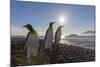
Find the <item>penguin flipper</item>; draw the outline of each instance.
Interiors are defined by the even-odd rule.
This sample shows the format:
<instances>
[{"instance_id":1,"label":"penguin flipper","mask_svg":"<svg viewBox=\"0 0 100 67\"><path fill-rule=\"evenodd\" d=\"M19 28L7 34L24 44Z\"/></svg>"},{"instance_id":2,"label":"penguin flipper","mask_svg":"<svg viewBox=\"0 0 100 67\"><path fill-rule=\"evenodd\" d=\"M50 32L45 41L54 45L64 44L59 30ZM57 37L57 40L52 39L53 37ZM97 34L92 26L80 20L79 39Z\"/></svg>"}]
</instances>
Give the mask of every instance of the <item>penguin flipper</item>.
<instances>
[{"instance_id":1,"label":"penguin flipper","mask_svg":"<svg viewBox=\"0 0 100 67\"><path fill-rule=\"evenodd\" d=\"M25 40L24 47L25 50L27 48L26 41L27 41L29 36L29 31Z\"/></svg>"},{"instance_id":2,"label":"penguin flipper","mask_svg":"<svg viewBox=\"0 0 100 67\"><path fill-rule=\"evenodd\" d=\"M48 28L45 35L44 42L46 40L47 34L49 30L49 28Z\"/></svg>"}]
</instances>

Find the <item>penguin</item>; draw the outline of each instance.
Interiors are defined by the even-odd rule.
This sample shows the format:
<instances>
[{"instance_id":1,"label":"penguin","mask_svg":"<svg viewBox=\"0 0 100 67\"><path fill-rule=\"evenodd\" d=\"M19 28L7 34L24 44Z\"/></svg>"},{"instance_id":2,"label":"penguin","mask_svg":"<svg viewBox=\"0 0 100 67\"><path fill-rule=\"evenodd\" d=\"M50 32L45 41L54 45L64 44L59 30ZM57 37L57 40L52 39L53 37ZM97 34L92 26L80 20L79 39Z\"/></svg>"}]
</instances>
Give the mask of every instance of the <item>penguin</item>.
<instances>
[{"instance_id":1,"label":"penguin","mask_svg":"<svg viewBox=\"0 0 100 67\"><path fill-rule=\"evenodd\" d=\"M53 39L53 28L52 27L55 22L50 22L49 27L46 32L44 41L45 41L44 49L50 49L52 45Z\"/></svg>"},{"instance_id":2,"label":"penguin","mask_svg":"<svg viewBox=\"0 0 100 67\"><path fill-rule=\"evenodd\" d=\"M28 24L23 27L26 27L29 31L26 38L25 43L24 49L26 49L27 56L28 60L31 56L36 56L38 51L39 42L39 38L37 33L35 29L29 24Z\"/></svg>"},{"instance_id":3,"label":"penguin","mask_svg":"<svg viewBox=\"0 0 100 67\"><path fill-rule=\"evenodd\" d=\"M64 26L59 26L56 32L55 33L55 44L53 44L53 60L52 58L51 63L55 64L53 63L57 62L57 58L59 58L59 44L61 37L61 28Z\"/></svg>"},{"instance_id":4,"label":"penguin","mask_svg":"<svg viewBox=\"0 0 100 67\"><path fill-rule=\"evenodd\" d=\"M61 29L63 26L59 26L55 34L55 45L59 45L59 44L61 37L61 32L62 34Z\"/></svg>"}]
</instances>

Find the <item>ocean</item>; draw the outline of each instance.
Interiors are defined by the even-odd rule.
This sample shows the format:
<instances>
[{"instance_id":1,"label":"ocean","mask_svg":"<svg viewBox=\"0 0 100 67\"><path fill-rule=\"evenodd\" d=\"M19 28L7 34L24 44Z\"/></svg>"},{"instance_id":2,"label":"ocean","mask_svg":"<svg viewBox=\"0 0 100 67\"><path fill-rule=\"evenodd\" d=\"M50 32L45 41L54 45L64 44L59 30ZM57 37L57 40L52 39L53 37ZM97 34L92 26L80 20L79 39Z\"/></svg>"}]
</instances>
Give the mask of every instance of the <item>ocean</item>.
<instances>
[{"instance_id":1,"label":"ocean","mask_svg":"<svg viewBox=\"0 0 100 67\"><path fill-rule=\"evenodd\" d=\"M89 49L95 50L95 36L71 36L73 37L69 36L67 36L61 40L60 43L65 43L69 45L80 47L86 48Z\"/></svg>"}]
</instances>

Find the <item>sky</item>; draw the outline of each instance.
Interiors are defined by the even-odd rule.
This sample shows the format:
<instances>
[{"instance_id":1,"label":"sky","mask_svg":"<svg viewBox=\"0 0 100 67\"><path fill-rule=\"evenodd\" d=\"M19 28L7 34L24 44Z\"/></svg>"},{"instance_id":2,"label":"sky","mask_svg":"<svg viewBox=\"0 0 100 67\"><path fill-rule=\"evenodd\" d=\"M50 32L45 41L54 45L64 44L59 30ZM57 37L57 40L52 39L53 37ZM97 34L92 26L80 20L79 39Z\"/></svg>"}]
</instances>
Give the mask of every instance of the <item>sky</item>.
<instances>
[{"instance_id":1,"label":"sky","mask_svg":"<svg viewBox=\"0 0 100 67\"><path fill-rule=\"evenodd\" d=\"M27 2L11 0L11 14L10 12L11 16L11 35L26 35L28 31L26 28L23 28L23 25L30 24L32 25L35 30L36 28L36 32L37 31L39 35L45 35L45 33L48 27L50 22L56 22L53 26L53 28L54 32L55 32L57 28L61 25L65 25L64 26L62 29L62 31L63 35L74 34L78 34L85 31L90 30L94 31L95 29L95 7L93 6L85 5L81 5L65 4L49 3L33 2Z\"/></svg>"}]
</instances>

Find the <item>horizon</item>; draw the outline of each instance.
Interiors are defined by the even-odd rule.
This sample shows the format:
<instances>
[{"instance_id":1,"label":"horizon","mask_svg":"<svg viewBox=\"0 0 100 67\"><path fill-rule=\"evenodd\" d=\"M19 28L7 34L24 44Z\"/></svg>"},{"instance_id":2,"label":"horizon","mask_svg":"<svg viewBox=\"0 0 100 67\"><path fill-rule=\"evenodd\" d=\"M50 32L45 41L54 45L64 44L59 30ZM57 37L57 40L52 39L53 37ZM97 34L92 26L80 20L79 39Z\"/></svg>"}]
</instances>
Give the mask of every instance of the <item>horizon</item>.
<instances>
[{"instance_id":1,"label":"horizon","mask_svg":"<svg viewBox=\"0 0 100 67\"><path fill-rule=\"evenodd\" d=\"M95 36L95 34L66 34L68 35L64 35L61 37L72 36L70 35L82 36ZM15 35L11 35L11 37L16 36L14 37L19 36L25 36L26 37L28 35L24 35L19 34ZM45 35L38 35L40 38L41 36L45 37ZM54 37L55 37L55 36L54 35Z\"/></svg>"}]
</instances>

